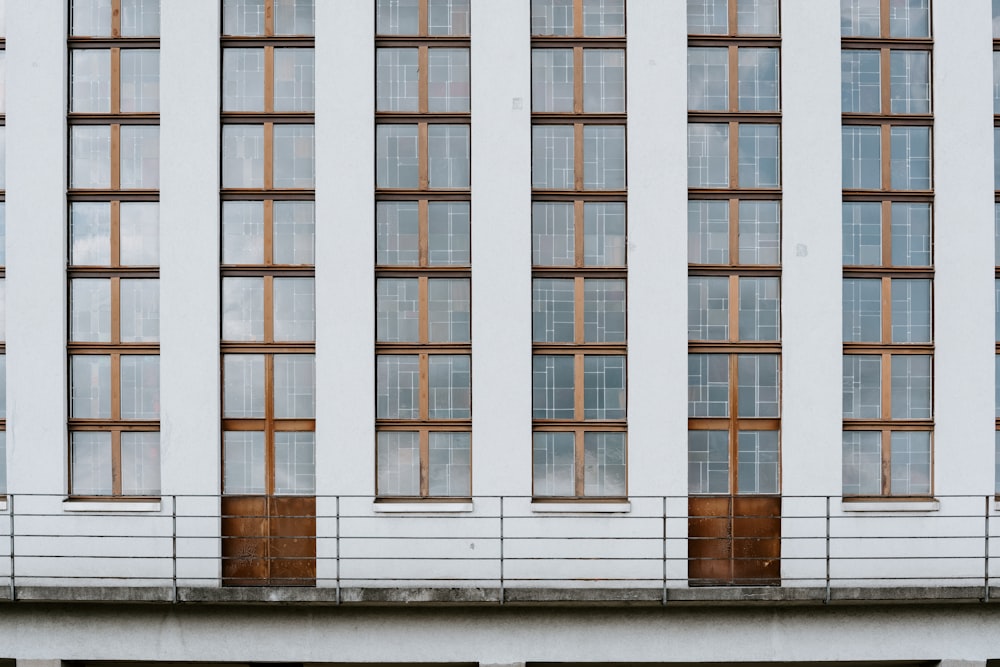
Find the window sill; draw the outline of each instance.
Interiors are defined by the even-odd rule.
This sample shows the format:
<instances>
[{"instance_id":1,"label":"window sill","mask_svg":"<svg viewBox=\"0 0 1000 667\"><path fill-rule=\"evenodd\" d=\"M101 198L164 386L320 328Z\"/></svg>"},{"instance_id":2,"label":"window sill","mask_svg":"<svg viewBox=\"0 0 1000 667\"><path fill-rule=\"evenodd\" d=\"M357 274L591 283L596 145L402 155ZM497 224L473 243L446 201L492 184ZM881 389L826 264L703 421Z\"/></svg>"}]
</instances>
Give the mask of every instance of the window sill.
<instances>
[{"instance_id":1,"label":"window sill","mask_svg":"<svg viewBox=\"0 0 1000 667\"><path fill-rule=\"evenodd\" d=\"M530 506L532 513L555 513L564 514L569 513L582 514L627 513L631 512L631 504L627 501L601 502L545 502L533 501Z\"/></svg>"},{"instance_id":2,"label":"window sill","mask_svg":"<svg viewBox=\"0 0 1000 667\"><path fill-rule=\"evenodd\" d=\"M470 501L448 502L396 502L374 501L373 506L373 511L382 514L435 514L466 513L474 511L474 503Z\"/></svg>"},{"instance_id":3,"label":"window sill","mask_svg":"<svg viewBox=\"0 0 1000 667\"><path fill-rule=\"evenodd\" d=\"M161 503L159 499L148 501L121 501L109 499L105 500L93 500L79 501L71 499L67 499L62 502L64 512L120 513L160 512L161 508Z\"/></svg>"},{"instance_id":4,"label":"window sill","mask_svg":"<svg viewBox=\"0 0 1000 667\"><path fill-rule=\"evenodd\" d=\"M902 500L880 499L842 499L841 510L845 512L935 512L940 510L940 501L931 497L924 499L908 499Z\"/></svg>"}]
</instances>

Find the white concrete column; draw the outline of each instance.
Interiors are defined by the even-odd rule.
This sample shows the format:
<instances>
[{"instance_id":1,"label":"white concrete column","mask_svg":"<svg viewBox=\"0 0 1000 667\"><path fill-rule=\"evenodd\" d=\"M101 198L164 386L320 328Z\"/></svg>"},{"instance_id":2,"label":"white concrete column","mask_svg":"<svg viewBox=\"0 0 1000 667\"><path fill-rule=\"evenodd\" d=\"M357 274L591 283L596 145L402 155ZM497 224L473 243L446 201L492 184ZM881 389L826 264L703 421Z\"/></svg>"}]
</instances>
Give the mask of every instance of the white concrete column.
<instances>
[{"instance_id":1,"label":"white concrete column","mask_svg":"<svg viewBox=\"0 0 1000 667\"><path fill-rule=\"evenodd\" d=\"M784 496L841 494L842 368L842 228L840 56L839 3L808 0L783 0L781 7L782 173L782 488Z\"/></svg>"},{"instance_id":2,"label":"white concrete column","mask_svg":"<svg viewBox=\"0 0 1000 667\"><path fill-rule=\"evenodd\" d=\"M991 8L989 2L968 2L958 12L953 3L934 2L932 21L934 35L932 104L934 115L933 141L934 215L934 381L934 489L937 494L992 494L994 489L994 319L993 289L994 263L993 148Z\"/></svg>"},{"instance_id":3,"label":"white concrete column","mask_svg":"<svg viewBox=\"0 0 1000 667\"><path fill-rule=\"evenodd\" d=\"M473 0L471 10L472 200L471 208L472 300L473 494L478 495L531 494L531 239L530 15L529 4Z\"/></svg>"},{"instance_id":4,"label":"white concrete column","mask_svg":"<svg viewBox=\"0 0 1000 667\"><path fill-rule=\"evenodd\" d=\"M374 279L375 228L374 213L374 3L357 0L350 2L316 2L316 304L317 494L374 494L375 487Z\"/></svg>"},{"instance_id":5,"label":"white concrete column","mask_svg":"<svg viewBox=\"0 0 1000 667\"><path fill-rule=\"evenodd\" d=\"M67 3L62 0L38 0L34 2L12 2L7 5L6 215L7 219L7 416L8 488L11 493L38 493L65 494L67 487L66 417L67 413L66 330L66 192L67 156L66 111L67 72L66 67Z\"/></svg>"}]
</instances>

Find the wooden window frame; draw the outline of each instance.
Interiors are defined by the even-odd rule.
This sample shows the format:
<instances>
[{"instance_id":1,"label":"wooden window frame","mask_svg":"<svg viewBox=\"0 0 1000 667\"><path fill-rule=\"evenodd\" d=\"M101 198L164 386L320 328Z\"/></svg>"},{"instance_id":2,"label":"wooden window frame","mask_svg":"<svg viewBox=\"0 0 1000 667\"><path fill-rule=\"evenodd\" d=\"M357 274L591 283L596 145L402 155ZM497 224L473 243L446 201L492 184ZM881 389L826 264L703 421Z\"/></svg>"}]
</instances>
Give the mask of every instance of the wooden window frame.
<instances>
[{"instance_id":1,"label":"wooden window frame","mask_svg":"<svg viewBox=\"0 0 1000 667\"><path fill-rule=\"evenodd\" d=\"M267 38L275 38L284 40L297 39L304 39L313 40L315 35L275 35L275 13L274 4L275 0L264 0L264 27L265 31L263 35L251 35L247 36L222 34L223 40L239 40L248 42L256 39ZM220 4L219 11L221 15L224 10L224 6ZM222 20L220 22L220 29L224 28ZM120 0L111 0L114 2L120 2Z\"/></svg>"},{"instance_id":2,"label":"wooden window frame","mask_svg":"<svg viewBox=\"0 0 1000 667\"><path fill-rule=\"evenodd\" d=\"M933 3L929 3L929 32L931 37L920 38L904 37L894 37L890 35L890 6L891 0L880 0L879 36L875 37L852 37L842 36L842 40L854 43L865 43L867 42L878 43L889 40L894 42L899 41L904 41L916 43L933 44ZM729 0L732 2L736 0Z\"/></svg>"},{"instance_id":3,"label":"wooden window frame","mask_svg":"<svg viewBox=\"0 0 1000 667\"><path fill-rule=\"evenodd\" d=\"M694 41L706 41L710 40L721 41L746 40L750 43L761 43L780 40L781 21L780 6L778 16L778 25L779 33L773 35L750 33L739 33L738 28L738 0L727 0L727 33L689 34L689 45Z\"/></svg>"},{"instance_id":4,"label":"wooden window frame","mask_svg":"<svg viewBox=\"0 0 1000 667\"><path fill-rule=\"evenodd\" d=\"M222 58L219 62L224 62L225 51L229 49L241 49L258 48L264 51L264 77L263 94L264 108L259 110L222 110L223 117L239 124L241 119L245 122L257 121L266 123L278 118L290 122L314 123L315 111L296 111L284 110L276 112L274 108L275 94L275 49L289 48L312 49L315 55L314 39L311 37L290 39L284 36L272 39L240 38L224 36L222 40ZM220 73L220 105L222 101L223 73Z\"/></svg>"},{"instance_id":5,"label":"wooden window frame","mask_svg":"<svg viewBox=\"0 0 1000 667\"><path fill-rule=\"evenodd\" d=\"M573 54L573 111L532 111L533 117L542 118L551 117L573 119L584 116L588 119L588 123L599 122L603 116L612 121L624 117L626 112L586 112L584 106L584 88L585 84L584 65L584 51L620 51L625 56L625 38L602 38L599 47L590 41L595 38L582 38L580 42L567 43L565 37L532 37L532 54L537 50L550 50L554 49L571 50ZM627 93L625 101L627 105Z\"/></svg>"},{"instance_id":6,"label":"wooden window frame","mask_svg":"<svg viewBox=\"0 0 1000 667\"><path fill-rule=\"evenodd\" d=\"M376 24L376 38L378 41L391 39L395 41L404 42L412 40L432 40L435 42L440 42L454 40L468 40L469 35L429 35L429 0L418 0L418 33L414 34L405 34L377 33L377 21ZM274 0L265 0L271 2Z\"/></svg>"},{"instance_id":7,"label":"wooden window frame","mask_svg":"<svg viewBox=\"0 0 1000 667\"><path fill-rule=\"evenodd\" d=\"M599 36L584 36L584 20L583 4L584 0L573 0L573 31L572 35L566 35L562 36L531 34L532 42L539 41L549 41L563 43L575 40L582 40L590 44L601 43L625 42L626 35L609 37ZM627 36L628 27L627 22L627 2L626 5L626 10L625 32ZM421 2L426 2L426 0L421 0Z\"/></svg>"}]
</instances>

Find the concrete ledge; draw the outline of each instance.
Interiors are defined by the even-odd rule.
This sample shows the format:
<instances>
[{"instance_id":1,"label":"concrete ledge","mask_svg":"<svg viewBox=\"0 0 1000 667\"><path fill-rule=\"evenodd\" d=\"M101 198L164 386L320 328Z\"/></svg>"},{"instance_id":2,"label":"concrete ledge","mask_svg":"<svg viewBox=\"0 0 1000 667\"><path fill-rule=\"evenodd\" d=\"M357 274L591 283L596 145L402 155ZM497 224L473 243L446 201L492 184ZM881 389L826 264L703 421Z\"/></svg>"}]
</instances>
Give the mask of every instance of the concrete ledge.
<instances>
[{"instance_id":1,"label":"concrete ledge","mask_svg":"<svg viewBox=\"0 0 1000 667\"><path fill-rule=\"evenodd\" d=\"M133 587L125 586L18 586L15 590L15 601L58 602L135 602L160 603L173 601L173 588L164 586ZM5 598L9 600L9 589L7 589Z\"/></svg>"}]
</instances>

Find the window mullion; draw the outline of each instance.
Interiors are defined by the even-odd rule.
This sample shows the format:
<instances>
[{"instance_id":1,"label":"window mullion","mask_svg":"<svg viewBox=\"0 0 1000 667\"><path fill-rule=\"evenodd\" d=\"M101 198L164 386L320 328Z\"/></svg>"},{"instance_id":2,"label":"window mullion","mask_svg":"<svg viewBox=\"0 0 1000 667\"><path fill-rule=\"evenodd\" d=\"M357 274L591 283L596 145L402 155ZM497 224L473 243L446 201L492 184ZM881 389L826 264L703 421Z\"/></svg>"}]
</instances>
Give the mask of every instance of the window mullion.
<instances>
[{"instance_id":1,"label":"window mullion","mask_svg":"<svg viewBox=\"0 0 1000 667\"><path fill-rule=\"evenodd\" d=\"M578 353L573 355L574 361L574 420L583 422L585 405L584 396L584 354Z\"/></svg>"},{"instance_id":2,"label":"window mullion","mask_svg":"<svg viewBox=\"0 0 1000 667\"><path fill-rule=\"evenodd\" d=\"M728 46L728 57L729 79L728 84L729 110L732 112L738 111L739 105L738 99L739 95L738 80L738 47L734 45Z\"/></svg>"},{"instance_id":3,"label":"window mullion","mask_svg":"<svg viewBox=\"0 0 1000 667\"><path fill-rule=\"evenodd\" d=\"M574 477L575 481L574 488L575 495L582 498L585 494L585 449L584 445L585 439L585 432L583 428L577 428L573 430L574 436Z\"/></svg>"},{"instance_id":4,"label":"window mullion","mask_svg":"<svg viewBox=\"0 0 1000 667\"><path fill-rule=\"evenodd\" d=\"M583 88L584 84L584 76L583 69L584 65L583 48L579 46L573 47L573 71L574 79L573 88L574 92L573 99L573 113L579 114L584 112Z\"/></svg>"},{"instance_id":5,"label":"window mullion","mask_svg":"<svg viewBox=\"0 0 1000 667\"><path fill-rule=\"evenodd\" d=\"M264 189L269 190L273 189L273 146L274 122L264 122L264 162L263 166L264 182Z\"/></svg>"},{"instance_id":6,"label":"window mullion","mask_svg":"<svg viewBox=\"0 0 1000 667\"><path fill-rule=\"evenodd\" d=\"M739 123L735 121L731 121L728 125L729 141L729 153L728 157L729 169L729 187L733 189L739 188L738 171L738 141Z\"/></svg>"},{"instance_id":7,"label":"window mullion","mask_svg":"<svg viewBox=\"0 0 1000 667\"><path fill-rule=\"evenodd\" d=\"M584 283L585 279L578 275L574 280L574 343L578 345L585 343L584 329L585 327L585 312L584 314L585 300L584 296L585 292Z\"/></svg>"},{"instance_id":8,"label":"window mullion","mask_svg":"<svg viewBox=\"0 0 1000 667\"><path fill-rule=\"evenodd\" d=\"M114 496L122 496L122 476L121 453L121 428L115 428L111 433L111 438L112 494Z\"/></svg>"},{"instance_id":9,"label":"window mullion","mask_svg":"<svg viewBox=\"0 0 1000 667\"><path fill-rule=\"evenodd\" d=\"M121 48L115 47L110 49L110 113L117 114L121 112L120 98L121 100Z\"/></svg>"},{"instance_id":10,"label":"window mullion","mask_svg":"<svg viewBox=\"0 0 1000 667\"><path fill-rule=\"evenodd\" d=\"M274 57L275 55L273 46L264 46L264 109L265 113L274 113Z\"/></svg>"}]
</instances>

